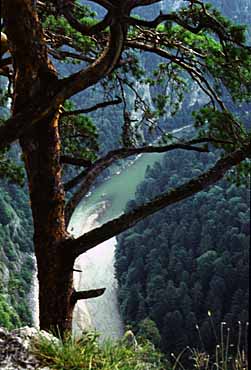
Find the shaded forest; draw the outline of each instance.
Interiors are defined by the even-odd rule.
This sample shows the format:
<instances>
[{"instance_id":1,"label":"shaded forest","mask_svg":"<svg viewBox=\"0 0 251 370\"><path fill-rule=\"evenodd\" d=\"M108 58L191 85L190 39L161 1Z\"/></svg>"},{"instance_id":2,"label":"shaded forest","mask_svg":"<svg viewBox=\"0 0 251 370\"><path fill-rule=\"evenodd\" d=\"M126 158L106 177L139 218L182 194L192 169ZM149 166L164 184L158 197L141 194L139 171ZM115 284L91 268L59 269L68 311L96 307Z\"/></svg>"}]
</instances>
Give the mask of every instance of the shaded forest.
<instances>
[{"instance_id":1,"label":"shaded forest","mask_svg":"<svg viewBox=\"0 0 251 370\"><path fill-rule=\"evenodd\" d=\"M29 255L32 251L32 224L29 207L33 213L36 252L40 289L40 315L42 328L61 327L62 332L71 328L72 313L76 301L103 294L105 289L76 292L73 286L74 259L89 249L127 229L146 216L180 200L178 185L185 183L182 199L198 192L193 198L156 214L119 237L116 266L120 288L119 297L123 319L140 335L149 338L164 352L178 351L189 343L213 348L217 335L211 321L218 329L224 319L235 334L236 321L247 321L248 223L248 194L239 177L248 173L248 149L250 145L244 119L241 124L239 112L244 110L246 101L250 98L250 68L249 48L245 43L245 27L228 21L216 9L191 0L187 7L158 17L152 21L133 15L134 8L151 4L155 12L158 1L125 1L129 8L120 10L119 2L109 1L102 2L109 15L95 13L81 3L73 5L66 1L39 2L37 11L32 1L23 1L23 15L35 34L23 32L23 18L20 14L18 1L14 1L17 23L12 22L13 10L8 2L4 1L6 32L11 44L11 54L15 63L6 59L4 67L12 68L14 78L12 112L0 122L1 169L0 176L7 175L11 181L21 180L19 171L10 167L8 150L12 142L20 142L23 154L21 159L25 161L31 202L23 191L3 181L0 202L0 276L4 282L0 288L0 310L2 323L9 327L30 322L27 298L32 277L33 261ZM164 131L167 115L177 115L176 125L190 124L187 107L191 105L184 93L191 91L191 80L197 83L207 97L203 107L198 104L193 108L200 108L195 118L196 136L192 142L177 139L176 145L200 152L213 152L206 155L176 153L166 157L164 161L147 170L145 182L138 188L135 201L129 203L124 215L83 236L76 240L67 232L67 222L78 203L96 184L103 169L107 169L113 161L143 152L147 143L152 150L152 139L161 133L160 147L176 141ZM86 99L85 112L100 101L102 95L106 104L119 97L120 113L102 115L97 111L92 120L72 112L75 108L68 99L85 89ZM230 169L237 176L231 187L224 181L209 191L203 190L221 178ZM154 107L138 94L138 81L148 87ZM80 72L61 73L60 63L82 64ZM75 162L80 163L81 176L76 179ZM131 110L141 110L142 116L136 120ZM104 157L105 152L117 147L121 155L113 152ZM54 68L47 57L59 59ZM222 148L223 160L213 146ZM141 50L146 53L141 66ZM28 53L21 53L24 42ZM156 44L156 36L160 40L161 50ZM96 85L89 96L87 89ZM132 104L129 92L136 97ZM69 55L69 47L77 52ZM149 52L154 52L157 56L150 58ZM26 73L30 65L34 73ZM191 178L195 179L191 193ZM209 164L217 166L209 171ZM165 63L158 63L164 57ZM129 212L144 204L134 212ZM182 108L183 114L177 112Z\"/></svg>"},{"instance_id":2,"label":"shaded forest","mask_svg":"<svg viewBox=\"0 0 251 370\"><path fill-rule=\"evenodd\" d=\"M138 334L151 340L163 351L169 354L173 352L178 353L188 345L212 352L219 340L221 322L226 322L224 329L230 328L232 341L237 340L239 320L245 328L248 317L248 305L249 233L250 221L249 192L245 186L238 187L224 180L208 191L204 191L181 203L174 205L143 221L118 237L118 243L116 253L116 271L119 284L119 298L121 314L125 322ZM138 188L134 199L127 204L128 209L133 209L136 205L151 199L154 195L176 186L201 172L204 167L213 163L215 159L213 152L209 155L177 152L176 154L166 154L162 163L157 163L146 171L145 180Z\"/></svg>"}]
</instances>

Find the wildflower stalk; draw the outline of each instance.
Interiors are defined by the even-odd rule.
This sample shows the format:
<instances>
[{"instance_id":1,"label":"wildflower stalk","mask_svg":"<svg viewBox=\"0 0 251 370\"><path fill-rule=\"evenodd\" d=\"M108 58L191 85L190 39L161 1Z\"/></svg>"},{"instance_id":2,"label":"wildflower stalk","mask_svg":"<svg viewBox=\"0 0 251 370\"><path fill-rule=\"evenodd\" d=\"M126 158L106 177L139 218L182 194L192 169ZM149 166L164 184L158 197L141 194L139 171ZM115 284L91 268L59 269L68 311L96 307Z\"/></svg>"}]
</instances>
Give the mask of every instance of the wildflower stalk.
<instances>
[{"instance_id":1,"label":"wildflower stalk","mask_svg":"<svg viewBox=\"0 0 251 370\"><path fill-rule=\"evenodd\" d=\"M197 332L198 330L198 334L199 338L203 351L205 351L205 347L201 334L200 329L198 324L195 325Z\"/></svg>"},{"instance_id":2,"label":"wildflower stalk","mask_svg":"<svg viewBox=\"0 0 251 370\"><path fill-rule=\"evenodd\" d=\"M181 358L185 352L189 349L191 348L187 347L184 350L183 348L183 352L182 350L177 357L173 354L175 353L171 353L171 358L172 356L175 360L175 363L173 369L171 370L175 370L178 364L183 370L186 370L180 361Z\"/></svg>"},{"instance_id":3,"label":"wildflower stalk","mask_svg":"<svg viewBox=\"0 0 251 370\"><path fill-rule=\"evenodd\" d=\"M220 330L221 334L220 333L221 339L220 337L221 341L221 354L222 366L224 370L227 370L225 363L224 352L224 325L226 324L225 322L221 322L221 326Z\"/></svg>"},{"instance_id":4,"label":"wildflower stalk","mask_svg":"<svg viewBox=\"0 0 251 370\"><path fill-rule=\"evenodd\" d=\"M238 337L237 348L237 352L238 356L240 355L240 351L241 339L241 334L242 328L241 323L242 322L238 321Z\"/></svg>"},{"instance_id":5,"label":"wildflower stalk","mask_svg":"<svg viewBox=\"0 0 251 370\"><path fill-rule=\"evenodd\" d=\"M218 338L215 327L212 317L211 311L209 310L208 309L208 314L210 321L213 331L215 338L215 339L218 343Z\"/></svg>"},{"instance_id":6,"label":"wildflower stalk","mask_svg":"<svg viewBox=\"0 0 251 370\"><path fill-rule=\"evenodd\" d=\"M216 360L215 364L217 369L219 369L219 353L220 345L217 344L216 347Z\"/></svg>"},{"instance_id":7,"label":"wildflower stalk","mask_svg":"<svg viewBox=\"0 0 251 370\"><path fill-rule=\"evenodd\" d=\"M245 352L248 353L248 334L249 326L249 322L246 322L245 329Z\"/></svg>"},{"instance_id":8,"label":"wildflower stalk","mask_svg":"<svg viewBox=\"0 0 251 370\"><path fill-rule=\"evenodd\" d=\"M226 343L225 358L226 370L227 368L228 359L229 349L230 333L230 328L227 328L227 334Z\"/></svg>"}]
</instances>

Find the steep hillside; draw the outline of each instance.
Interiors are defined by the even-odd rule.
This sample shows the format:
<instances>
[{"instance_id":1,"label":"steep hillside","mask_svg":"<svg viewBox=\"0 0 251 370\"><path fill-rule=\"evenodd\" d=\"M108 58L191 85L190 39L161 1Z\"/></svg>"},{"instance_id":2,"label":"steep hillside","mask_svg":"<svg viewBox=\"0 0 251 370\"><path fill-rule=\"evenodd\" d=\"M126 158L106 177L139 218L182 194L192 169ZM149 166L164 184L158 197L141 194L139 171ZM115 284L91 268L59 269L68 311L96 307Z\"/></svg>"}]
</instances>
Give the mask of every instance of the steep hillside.
<instances>
[{"instance_id":1,"label":"steep hillside","mask_svg":"<svg viewBox=\"0 0 251 370\"><path fill-rule=\"evenodd\" d=\"M32 222L29 207L26 189L17 187L6 182L0 182L0 281L2 282L0 288L0 323L8 327L19 325L20 322L25 323L29 323L31 319L31 315L28 310L28 302L27 298L31 287L31 280L33 269ZM116 106L103 111L99 111L93 114L93 119L97 124L98 129L100 136L99 140L102 144L99 149L101 154L112 148L119 143L121 131L122 114ZM213 3L222 7L225 13L240 22L248 23L250 16L250 0L243 0L236 3L222 2L216 1ZM99 86L96 94L81 96L76 97L76 101L79 107L84 108L94 105L103 98L98 93ZM163 0L160 5L156 3L152 12L147 11L144 15L150 18L159 12L160 6L163 11L172 6L176 7L180 5L180 1L173 2ZM184 124L184 117L178 117L175 124L181 125ZM143 64L149 61L147 56L142 62ZM71 72L73 67L69 65ZM154 95L154 89L150 92Z\"/></svg>"},{"instance_id":2,"label":"steep hillside","mask_svg":"<svg viewBox=\"0 0 251 370\"><path fill-rule=\"evenodd\" d=\"M204 191L185 201L170 207L147 219L119 236L116 254L116 272L119 284L119 298L121 314L126 324L131 325L136 332L153 340L165 353L178 352L187 346L201 347L201 337L207 349L212 350L219 341L215 337L215 329L218 339L221 322L226 322L231 331L231 341L236 340L238 321L245 325L248 320L248 304L249 232L250 222L249 191L243 186L238 188L224 181L207 191ZM164 191L184 182L193 176L200 174L205 165L211 165L214 160L214 155L210 154L209 159L204 155L200 155L200 164L196 166L196 154L173 153L165 156L163 163L157 163L146 171L145 181L138 187L134 200L127 204L130 209Z\"/></svg>"},{"instance_id":3,"label":"steep hillside","mask_svg":"<svg viewBox=\"0 0 251 370\"><path fill-rule=\"evenodd\" d=\"M34 261L32 255L33 250L32 237L32 221L26 191L22 188L7 183L2 181L0 184L0 283L0 325L11 328L24 324L31 324L31 315L28 298L30 290L34 266Z\"/></svg>"},{"instance_id":4,"label":"steep hillside","mask_svg":"<svg viewBox=\"0 0 251 370\"><path fill-rule=\"evenodd\" d=\"M215 344L215 330L213 326L220 328L222 320L232 327L231 335L237 334L238 319L245 323L248 318L248 280L249 210L248 191L223 182L218 186L191 199L156 215L120 236L116 254L116 266L120 289L119 298L122 318L139 333L150 338L166 352L183 349L187 345L201 345L201 336L207 346L213 348ZM162 164L156 163L152 169L148 169L145 180L138 189L134 201L129 202L128 209L133 208L135 203L142 203L167 187L175 187L179 179L184 181L192 175L201 173L202 167L193 167L194 157L180 154L168 156ZM238 23L251 24L251 1L247 0L233 2L217 0L210 2ZM161 0L161 8L163 12L183 5L182 1ZM244 104L238 107L238 114L242 115L247 125L250 125L250 109ZM155 12L143 15L151 19L159 10L156 4ZM202 163L209 165L213 158L209 161L204 157ZM197 95L191 92L191 96Z\"/></svg>"}]
</instances>

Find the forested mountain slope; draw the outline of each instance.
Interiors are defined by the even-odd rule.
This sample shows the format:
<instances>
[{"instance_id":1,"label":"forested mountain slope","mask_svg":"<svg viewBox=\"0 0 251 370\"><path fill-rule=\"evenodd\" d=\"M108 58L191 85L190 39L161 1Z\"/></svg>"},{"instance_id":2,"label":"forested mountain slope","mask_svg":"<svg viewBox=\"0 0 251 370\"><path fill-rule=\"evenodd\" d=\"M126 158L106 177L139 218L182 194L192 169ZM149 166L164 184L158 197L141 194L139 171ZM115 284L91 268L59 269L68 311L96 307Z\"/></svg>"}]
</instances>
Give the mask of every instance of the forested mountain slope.
<instances>
[{"instance_id":1,"label":"forested mountain slope","mask_svg":"<svg viewBox=\"0 0 251 370\"><path fill-rule=\"evenodd\" d=\"M33 228L28 196L26 186L24 186L23 176L22 163L20 159L18 146L17 145L12 148L11 152L7 158L1 152L0 155L0 325L9 328L20 326L22 324L31 324L31 316L29 304L29 295L30 291L34 265L32 236ZM9 102L6 95L7 89L6 81L0 76L0 122L9 115ZM8 177L4 176L6 171L8 171Z\"/></svg>"},{"instance_id":2,"label":"forested mountain slope","mask_svg":"<svg viewBox=\"0 0 251 370\"><path fill-rule=\"evenodd\" d=\"M3 283L0 289L0 323L6 326L17 325L20 323L30 323L30 318L27 307L28 304L27 299L30 287L33 264L32 260L29 256L32 251L32 232L31 217L28 205L29 200L25 194L26 190L17 187L6 182L0 183L0 206L1 210L0 217L0 279ZM115 106L114 108L109 108L102 113L98 111L93 116L99 132L100 150L100 154L114 147L114 143L118 144L120 133L121 135L122 115L118 114L118 110ZM237 17L238 22L242 22L246 23L250 7L250 1L243 0L240 7L235 4L230 5L226 2L216 4L222 6L225 13L226 7L231 10L226 12L228 15ZM89 96L87 91L88 100L83 97L76 101L81 108L86 107L85 103L88 101L88 107L99 101L98 88L97 89L97 95ZM145 11L144 16L151 17L159 13L159 4L156 4L154 13L150 13L148 9ZM161 5L162 7L180 4L180 1L174 2L166 1L162 1ZM184 117L177 117L180 118L179 124L188 123L183 121Z\"/></svg>"},{"instance_id":3,"label":"forested mountain slope","mask_svg":"<svg viewBox=\"0 0 251 370\"><path fill-rule=\"evenodd\" d=\"M188 346L201 347L201 336L207 349L213 349L217 341L212 324L213 320L217 333L223 320L231 329L231 341L237 334L238 321L245 325L248 320L248 286L250 213L249 202L249 191L243 186L238 187L223 181L216 186L176 205L170 207L147 219L119 236L116 254L116 268L119 285L119 298L122 317L138 334L148 337L165 352L178 352ZM132 208L157 194L175 186L200 173L203 168L213 163L214 155L200 154L200 164L196 166L198 155L179 152L166 155L162 163L157 163L146 171L145 181L138 187L134 200L128 203L128 208Z\"/></svg>"},{"instance_id":4,"label":"forested mountain slope","mask_svg":"<svg viewBox=\"0 0 251 370\"><path fill-rule=\"evenodd\" d=\"M231 338L237 335L239 319L244 327L248 318L248 304L249 234L250 214L248 191L244 186L237 187L224 181L211 189L175 206L171 207L144 221L119 237L116 255L116 266L120 289L119 298L122 317L138 334L146 336L167 353L183 350L186 345L203 348L201 337L209 350L215 349L215 345L219 338L215 339L215 330L220 331L221 322L226 322L231 328ZM138 189L134 201L129 202L128 208L134 208L135 203L142 203L167 187L171 188L191 177L200 174L203 166L212 164L214 159L211 153L209 157L201 154L201 167L195 166L195 154L176 153L167 155L162 164L156 163L154 167L147 171L145 180ZM239 23L250 25L251 4L250 0L232 2L213 0L213 5L220 9L227 16ZM244 118L246 125L250 127L250 108L244 104L238 107L238 114ZM162 10L183 5L181 1L162 0L161 4ZM180 122L187 122L188 116L178 116ZM156 13L150 14L149 19L159 12L156 7ZM191 92L190 96L194 98L195 94Z\"/></svg>"},{"instance_id":5,"label":"forested mountain slope","mask_svg":"<svg viewBox=\"0 0 251 370\"><path fill-rule=\"evenodd\" d=\"M28 204L29 200L24 191L18 187L4 182L0 182L0 325L10 328L18 326L22 324L31 324L31 317L28 297L30 292L34 265L33 256L33 246L31 237L32 233L32 223L30 211Z\"/></svg>"}]
</instances>

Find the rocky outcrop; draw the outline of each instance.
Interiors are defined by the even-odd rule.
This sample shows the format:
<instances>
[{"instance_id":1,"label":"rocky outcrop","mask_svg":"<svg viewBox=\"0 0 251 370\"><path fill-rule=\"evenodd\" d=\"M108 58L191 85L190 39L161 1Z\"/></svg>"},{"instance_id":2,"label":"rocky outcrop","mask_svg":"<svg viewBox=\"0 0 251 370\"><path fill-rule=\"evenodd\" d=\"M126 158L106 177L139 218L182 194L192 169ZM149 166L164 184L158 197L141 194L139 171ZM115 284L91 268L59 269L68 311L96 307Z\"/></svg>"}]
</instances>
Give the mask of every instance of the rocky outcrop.
<instances>
[{"instance_id":1,"label":"rocky outcrop","mask_svg":"<svg viewBox=\"0 0 251 370\"><path fill-rule=\"evenodd\" d=\"M75 263L74 282L74 286L77 291L81 290L96 289L102 287L106 288L105 294L98 298L78 301L74 310L73 321L73 331L76 335L80 335L85 330L96 329L101 335L101 339L106 339L110 338L115 339L122 337L124 329L122 321L119 312L117 298L117 282L115 278L114 263L114 252L116 239L112 238L94 248L86 253L79 256ZM111 205L109 201L105 200L87 209L80 206L73 215L69 228L75 237L77 237L86 232L99 225L100 218L109 206Z\"/></svg>"},{"instance_id":2,"label":"rocky outcrop","mask_svg":"<svg viewBox=\"0 0 251 370\"><path fill-rule=\"evenodd\" d=\"M115 279L114 262L114 250L116 242L115 237L93 248L91 251L80 256L76 261L75 268L83 272L74 272L74 281L76 290L93 289L103 287L107 288L104 295L95 299L86 300L82 300L77 303L74 311L73 332L80 335L83 330L96 328L97 331L101 333L101 339L105 339L109 338L116 339L122 337L124 330L122 321L119 312L117 298L117 280Z\"/></svg>"},{"instance_id":3,"label":"rocky outcrop","mask_svg":"<svg viewBox=\"0 0 251 370\"><path fill-rule=\"evenodd\" d=\"M45 336L50 339L57 340L49 334L43 331L39 332L35 328L27 327L23 327L25 328L16 329L10 332L9 332L2 328L0 328L0 370L17 370L32 369L49 370L49 368L42 367L38 360L30 351L31 343L38 336Z\"/></svg>"},{"instance_id":4,"label":"rocky outcrop","mask_svg":"<svg viewBox=\"0 0 251 370\"><path fill-rule=\"evenodd\" d=\"M16 186L0 181L0 312L0 326L11 328L20 326L21 321L23 325L31 325L31 314L30 310L33 306L29 304L27 297L30 291L34 265L33 259L32 226L31 215L27 196L24 189L21 189Z\"/></svg>"}]
</instances>

